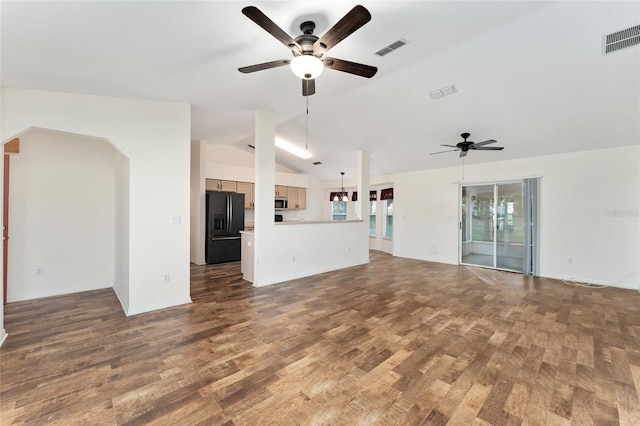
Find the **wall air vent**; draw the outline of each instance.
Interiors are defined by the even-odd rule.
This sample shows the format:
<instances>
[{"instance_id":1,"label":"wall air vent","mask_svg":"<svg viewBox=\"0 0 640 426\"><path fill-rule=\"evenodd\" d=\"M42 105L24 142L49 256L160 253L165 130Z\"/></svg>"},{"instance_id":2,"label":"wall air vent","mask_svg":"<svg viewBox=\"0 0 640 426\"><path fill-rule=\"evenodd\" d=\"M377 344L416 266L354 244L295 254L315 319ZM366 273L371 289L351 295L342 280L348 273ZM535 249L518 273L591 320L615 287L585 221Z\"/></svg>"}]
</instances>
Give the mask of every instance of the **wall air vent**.
<instances>
[{"instance_id":1,"label":"wall air vent","mask_svg":"<svg viewBox=\"0 0 640 426\"><path fill-rule=\"evenodd\" d=\"M403 46L408 43L405 39L400 39L396 41L383 48L376 52L374 53L379 56L384 56L389 53Z\"/></svg>"},{"instance_id":2,"label":"wall air vent","mask_svg":"<svg viewBox=\"0 0 640 426\"><path fill-rule=\"evenodd\" d=\"M640 44L640 24L614 33L603 36L603 55Z\"/></svg>"}]
</instances>

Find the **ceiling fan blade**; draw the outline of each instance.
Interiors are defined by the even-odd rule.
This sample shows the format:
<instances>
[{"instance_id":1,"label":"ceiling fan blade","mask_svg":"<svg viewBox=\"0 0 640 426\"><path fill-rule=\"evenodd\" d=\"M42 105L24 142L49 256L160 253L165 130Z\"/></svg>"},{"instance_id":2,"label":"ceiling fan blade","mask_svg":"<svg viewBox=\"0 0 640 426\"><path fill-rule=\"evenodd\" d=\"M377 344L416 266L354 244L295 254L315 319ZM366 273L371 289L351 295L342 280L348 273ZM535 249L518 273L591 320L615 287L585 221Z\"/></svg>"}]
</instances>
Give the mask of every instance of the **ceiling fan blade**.
<instances>
[{"instance_id":1,"label":"ceiling fan blade","mask_svg":"<svg viewBox=\"0 0 640 426\"><path fill-rule=\"evenodd\" d=\"M357 5L352 9L330 29L314 43L313 49L314 55L318 57L336 45L345 38L371 20L371 16L368 10L361 5Z\"/></svg>"},{"instance_id":2,"label":"ceiling fan blade","mask_svg":"<svg viewBox=\"0 0 640 426\"><path fill-rule=\"evenodd\" d=\"M479 150L502 150L505 148L503 147L471 147L472 149Z\"/></svg>"},{"instance_id":3,"label":"ceiling fan blade","mask_svg":"<svg viewBox=\"0 0 640 426\"><path fill-rule=\"evenodd\" d=\"M498 141L494 140L490 139L492 140L481 141L483 142L474 143L474 144L476 147L485 145L495 143Z\"/></svg>"},{"instance_id":4,"label":"ceiling fan blade","mask_svg":"<svg viewBox=\"0 0 640 426\"><path fill-rule=\"evenodd\" d=\"M297 51L301 55L302 50L299 44L290 36L263 13L259 9L254 6L248 6L242 9L242 13L258 25L264 29L279 41L293 51Z\"/></svg>"},{"instance_id":5,"label":"ceiling fan blade","mask_svg":"<svg viewBox=\"0 0 640 426\"><path fill-rule=\"evenodd\" d=\"M278 60L265 63L257 64L249 66L238 68L238 71L245 73L249 73L287 65L290 63L290 60L282 59L284 60Z\"/></svg>"},{"instance_id":6,"label":"ceiling fan blade","mask_svg":"<svg viewBox=\"0 0 640 426\"><path fill-rule=\"evenodd\" d=\"M450 147L455 148L459 148L455 145L441 144L440 146Z\"/></svg>"},{"instance_id":7,"label":"ceiling fan blade","mask_svg":"<svg viewBox=\"0 0 640 426\"><path fill-rule=\"evenodd\" d=\"M458 151L458 149L454 149L452 150L448 150L436 152L431 153L428 155L432 155L439 154L449 152Z\"/></svg>"},{"instance_id":8,"label":"ceiling fan blade","mask_svg":"<svg viewBox=\"0 0 640 426\"><path fill-rule=\"evenodd\" d=\"M315 79L311 79L307 80L306 79L302 79L302 92L303 96L309 96L315 94Z\"/></svg>"},{"instance_id":9,"label":"ceiling fan blade","mask_svg":"<svg viewBox=\"0 0 640 426\"><path fill-rule=\"evenodd\" d=\"M327 68L352 74L364 77L369 78L373 77L376 73L378 69L375 67L363 64L357 63L335 58L327 58L329 57L323 59L324 67Z\"/></svg>"},{"instance_id":10,"label":"ceiling fan blade","mask_svg":"<svg viewBox=\"0 0 640 426\"><path fill-rule=\"evenodd\" d=\"M460 153L459 157L463 157L466 156L468 151L464 150L463 149Z\"/></svg>"}]
</instances>

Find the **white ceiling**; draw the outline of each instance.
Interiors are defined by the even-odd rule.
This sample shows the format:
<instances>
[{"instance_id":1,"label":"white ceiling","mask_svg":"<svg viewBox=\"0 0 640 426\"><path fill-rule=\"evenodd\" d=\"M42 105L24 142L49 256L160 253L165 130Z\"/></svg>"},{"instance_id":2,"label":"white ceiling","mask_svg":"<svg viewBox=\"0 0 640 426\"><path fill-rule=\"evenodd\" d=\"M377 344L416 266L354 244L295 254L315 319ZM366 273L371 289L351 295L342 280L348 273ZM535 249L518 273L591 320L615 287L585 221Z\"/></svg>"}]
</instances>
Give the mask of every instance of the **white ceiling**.
<instances>
[{"instance_id":1,"label":"white ceiling","mask_svg":"<svg viewBox=\"0 0 640 426\"><path fill-rule=\"evenodd\" d=\"M460 165L456 152L432 156L428 153L442 150L440 144L457 144L461 132L470 131L472 140L497 139L504 151L471 152L465 160L468 164L640 143L640 45L602 56L602 35L640 24L640 1L573 1L376 1L362 3L371 13L373 19L330 51L330 56L377 66L380 70L371 80L327 69L316 81L317 93L309 98L308 146L314 158L305 161L279 152L279 162L322 180L337 178L340 171L355 174L357 150L370 152L372 175ZM298 23L310 19L317 23L316 34L321 35L357 3L337 1L260 2L47 2L1 1L2 86L190 103L192 107L192 138L245 148L252 141L255 109L274 109L278 115L278 136L305 146L305 99L301 94L301 83L286 66L245 75L237 71L238 67L290 57L288 49L241 13L242 7L253 3L291 36L299 35ZM377 57L374 52L401 37L410 43L385 57ZM428 92L455 83L458 93L432 101Z\"/></svg>"}]
</instances>

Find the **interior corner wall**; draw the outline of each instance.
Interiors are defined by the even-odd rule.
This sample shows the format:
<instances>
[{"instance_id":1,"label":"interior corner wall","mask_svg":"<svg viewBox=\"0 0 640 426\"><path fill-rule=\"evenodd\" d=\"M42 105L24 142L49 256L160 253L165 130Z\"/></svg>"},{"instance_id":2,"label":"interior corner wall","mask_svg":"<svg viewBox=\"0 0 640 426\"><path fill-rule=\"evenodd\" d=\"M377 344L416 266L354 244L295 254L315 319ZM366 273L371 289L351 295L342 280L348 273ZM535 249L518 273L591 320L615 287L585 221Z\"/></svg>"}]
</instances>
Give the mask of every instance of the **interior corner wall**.
<instances>
[{"instance_id":1,"label":"interior corner wall","mask_svg":"<svg viewBox=\"0 0 640 426\"><path fill-rule=\"evenodd\" d=\"M115 187L115 150L107 141L60 132L33 129L20 136L20 153L10 155L9 203L8 286L7 301L11 302L111 287L114 281Z\"/></svg>"},{"instance_id":2,"label":"interior corner wall","mask_svg":"<svg viewBox=\"0 0 640 426\"><path fill-rule=\"evenodd\" d=\"M128 305L123 304L126 314L130 315L190 302L189 241L190 105L186 104L103 97L68 93L2 88L2 141L33 127L38 127L107 139L129 159L128 218L128 280L129 284Z\"/></svg>"},{"instance_id":3,"label":"interior corner wall","mask_svg":"<svg viewBox=\"0 0 640 426\"><path fill-rule=\"evenodd\" d=\"M541 176L539 196L539 230L540 276L559 279L570 278L591 283L636 289L640 288L639 246L640 223L640 145L630 146L497 162L465 165L465 183L475 183L535 176ZM398 256L454 264L458 263L458 182L461 176L459 167L395 174L394 195L394 254Z\"/></svg>"},{"instance_id":4,"label":"interior corner wall","mask_svg":"<svg viewBox=\"0 0 640 426\"><path fill-rule=\"evenodd\" d=\"M130 166L128 158L120 152L116 150L115 160L116 164L115 206L115 238L116 256L114 268L115 270L115 279L113 288L125 310L126 313L129 308L129 240L129 170Z\"/></svg>"}]
</instances>

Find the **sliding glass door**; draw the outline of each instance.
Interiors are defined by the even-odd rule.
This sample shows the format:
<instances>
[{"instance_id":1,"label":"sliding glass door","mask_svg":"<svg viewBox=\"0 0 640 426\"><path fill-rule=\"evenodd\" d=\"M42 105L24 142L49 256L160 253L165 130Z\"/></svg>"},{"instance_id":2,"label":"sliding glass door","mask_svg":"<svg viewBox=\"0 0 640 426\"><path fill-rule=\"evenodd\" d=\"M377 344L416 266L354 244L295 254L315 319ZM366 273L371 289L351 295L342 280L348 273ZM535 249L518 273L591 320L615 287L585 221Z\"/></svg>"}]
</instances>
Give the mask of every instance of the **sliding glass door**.
<instances>
[{"instance_id":1,"label":"sliding glass door","mask_svg":"<svg viewBox=\"0 0 640 426\"><path fill-rule=\"evenodd\" d=\"M496 230L496 268L510 270L521 272L523 271L524 250L524 239L525 229L523 199L523 183L496 184L497 189Z\"/></svg>"},{"instance_id":2,"label":"sliding glass door","mask_svg":"<svg viewBox=\"0 0 640 426\"><path fill-rule=\"evenodd\" d=\"M533 275L537 274L535 257L537 226L537 179L524 179L523 181L472 185L461 185L460 214L460 263L464 264L482 266L518 272Z\"/></svg>"},{"instance_id":3,"label":"sliding glass door","mask_svg":"<svg viewBox=\"0 0 640 426\"><path fill-rule=\"evenodd\" d=\"M462 242L461 263L494 267L495 224L494 220L495 212L494 185L479 185L475 186L462 186Z\"/></svg>"}]
</instances>

